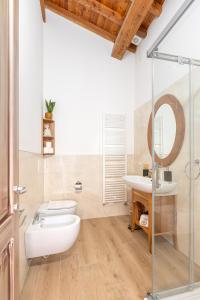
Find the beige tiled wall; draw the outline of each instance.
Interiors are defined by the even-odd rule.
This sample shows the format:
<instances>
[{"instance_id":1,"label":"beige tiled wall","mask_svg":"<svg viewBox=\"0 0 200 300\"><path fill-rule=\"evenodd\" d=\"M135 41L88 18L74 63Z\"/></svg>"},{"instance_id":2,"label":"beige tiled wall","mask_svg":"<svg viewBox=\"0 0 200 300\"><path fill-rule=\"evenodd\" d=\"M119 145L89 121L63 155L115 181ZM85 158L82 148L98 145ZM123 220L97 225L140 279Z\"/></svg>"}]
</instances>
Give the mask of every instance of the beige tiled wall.
<instances>
[{"instance_id":1,"label":"beige tiled wall","mask_svg":"<svg viewBox=\"0 0 200 300\"><path fill-rule=\"evenodd\" d=\"M74 199L78 201L78 213L82 219L95 218L116 215L121 215L128 214L128 208L122 203L113 204L102 206L102 156L98 155L64 155L62 156L55 156L45 159L45 166L44 199L45 201L61 199ZM82 181L83 187L82 193L75 193L74 189L74 185L77 180ZM128 169L130 174L132 173L133 159L131 155L128 158Z\"/></svg>"},{"instance_id":2,"label":"beige tiled wall","mask_svg":"<svg viewBox=\"0 0 200 300\"><path fill-rule=\"evenodd\" d=\"M25 251L24 238L24 234L28 226L32 221L36 211L41 202L43 202L44 194L44 184L43 159L41 155L23 151L19 151L19 181L20 185L25 185L27 188L27 193L20 196L20 209L24 209L24 211L20 217L20 289L22 289L29 267L28 261L26 260Z\"/></svg>"},{"instance_id":3,"label":"beige tiled wall","mask_svg":"<svg viewBox=\"0 0 200 300\"><path fill-rule=\"evenodd\" d=\"M141 106L135 111L134 118L134 170L137 175L142 175L143 169L144 164L148 163L150 168L152 164L152 159L150 154L148 150L147 135L147 131L149 119L151 113L152 107L152 102L150 101L145 104Z\"/></svg>"},{"instance_id":4,"label":"beige tiled wall","mask_svg":"<svg viewBox=\"0 0 200 300\"><path fill-rule=\"evenodd\" d=\"M182 104L184 110L186 122L186 131L183 146L178 157L170 167L173 174L173 180L178 183L177 208L177 227L178 249L186 255L189 256L189 214L190 192L189 181L184 172L185 166L189 159L189 104L189 94L188 77L184 77L171 86L161 94L158 98L165 94L170 93L176 96ZM148 149L147 138L147 131L149 118L152 104L150 100L136 110L134 116L134 131L135 129L134 138L135 136L134 143L135 147L134 152L134 169L137 174L142 174L143 163L149 163L151 166L151 157ZM200 248L200 203L199 199L200 189L200 184L199 180L195 181L194 198L194 213L193 217L195 224L195 261L200 265L200 253L198 249ZM195 158L200 158L199 134L200 130L200 104L199 100L200 96L200 84L198 83L193 91L194 96L192 101L195 106L194 110L195 138L196 141L194 151L195 149ZM199 78L198 73L193 73L193 82Z\"/></svg>"}]
</instances>

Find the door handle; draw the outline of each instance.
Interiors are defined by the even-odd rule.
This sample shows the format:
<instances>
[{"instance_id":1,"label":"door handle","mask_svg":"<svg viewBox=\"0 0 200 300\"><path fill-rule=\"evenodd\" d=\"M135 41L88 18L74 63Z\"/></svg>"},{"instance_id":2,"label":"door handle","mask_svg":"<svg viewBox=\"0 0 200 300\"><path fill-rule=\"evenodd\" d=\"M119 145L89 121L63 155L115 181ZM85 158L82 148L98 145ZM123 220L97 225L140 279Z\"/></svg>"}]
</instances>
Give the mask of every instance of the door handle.
<instances>
[{"instance_id":1,"label":"door handle","mask_svg":"<svg viewBox=\"0 0 200 300\"><path fill-rule=\"evenodd\" d=\"M26 210L24 208L20 208L19 204L18 203L14 203L16 204L13 204L13 211L18 212L20 215L24 213L23 212Z\"/></svg>"},{"instance_id":2,"label":"door handle","mask_svg":"<svg viewBox=\"0 0 200 300\"><path fill-rule=\"evenodd\" d=\"M186 163L184 173L185 171L185 175L190 179L198 180L197 179L199 178L200 174L200 160L198 159L196 159L192 161L188 161L188 163ZM195 173L193 172L196 171ZM193 174L190 174L191 173Z\"/></svg>"},{"instance_id":3,"label":"door handle","mask_svg":"<svg viewBox=\"0 0 200 300\"><path fill-rule=\"evenodd\" d=\"M13 192L14 192L19 195L22 194L26 193L27 191L27 190L26 186L13 186Z\"/></svg>"}]
</instances>

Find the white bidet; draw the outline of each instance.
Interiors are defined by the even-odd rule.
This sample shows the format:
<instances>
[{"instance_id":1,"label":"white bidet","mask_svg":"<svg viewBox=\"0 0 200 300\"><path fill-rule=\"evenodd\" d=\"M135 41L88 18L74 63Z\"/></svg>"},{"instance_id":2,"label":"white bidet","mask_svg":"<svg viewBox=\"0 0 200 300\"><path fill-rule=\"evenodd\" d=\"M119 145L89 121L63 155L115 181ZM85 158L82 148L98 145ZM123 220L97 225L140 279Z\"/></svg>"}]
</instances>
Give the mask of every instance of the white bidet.
<instances>
[{"instance_id":1,"label":"white bidet","mask_svg":"<svg viewBox=\"0 0 200 300\"><path fill-rule=\"evenodd\" d=\"M28 228L25 234L25 239L26 257L31 258L50 255L64 252L72 247L77 239L80 229L80 218L76 215L59 215L57 216L46 216L42 218L35 223L31 224Z\"/></svg>"}]
</instances>

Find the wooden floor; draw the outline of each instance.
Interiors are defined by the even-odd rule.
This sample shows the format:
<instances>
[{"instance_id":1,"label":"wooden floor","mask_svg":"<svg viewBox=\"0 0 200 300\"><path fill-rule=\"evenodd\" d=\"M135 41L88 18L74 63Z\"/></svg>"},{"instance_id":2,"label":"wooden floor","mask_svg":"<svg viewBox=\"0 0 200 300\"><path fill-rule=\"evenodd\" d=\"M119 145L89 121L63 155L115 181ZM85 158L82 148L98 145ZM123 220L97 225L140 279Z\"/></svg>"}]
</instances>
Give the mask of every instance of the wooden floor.
<instances>
[{"instance_id":1,"label":"wooden floor","mask_svg":"<svg viewBox=\"0 0 200 300\"><path fill-rule=\"evenodd\" d=\"M20 300L125 300L141 300L151 288L151 256L148 252L147 237L141 230L132 233L127 229L128 221L128 216L86 220L82 221L79 238L74 247L66 253L50 257L46 260L39 260L33 262ZM175 285L184 283L187 279L187 275L184 275L184 268L188 267L188 264L184 257L173 250L171 245L167 242L160 242L160 254L157 256L160 261L157 275L164 286L173 284Z\"/></svg>"}]
</instances>

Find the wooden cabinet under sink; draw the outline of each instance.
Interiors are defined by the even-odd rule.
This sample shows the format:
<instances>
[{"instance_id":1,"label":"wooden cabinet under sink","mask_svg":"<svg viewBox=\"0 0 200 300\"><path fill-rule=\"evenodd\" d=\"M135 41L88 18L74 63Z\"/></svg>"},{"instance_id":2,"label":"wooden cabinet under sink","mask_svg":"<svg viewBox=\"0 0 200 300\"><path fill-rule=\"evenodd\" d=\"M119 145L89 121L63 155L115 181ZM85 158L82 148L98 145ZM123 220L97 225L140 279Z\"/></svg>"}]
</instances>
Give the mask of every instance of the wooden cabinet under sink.
<instances>
[{"instance_id":1,"label":"wooden cabinet under sink","mask_svg":"<svg viewBox=\"0 0 200 300\"><path fill-rule=\"evenodd\" d=\"M176 238L176 195L167 195L165 196L155 196L154 219L155 226L154 235L157 236L171 236L175 249L177 243ZM148 235L148 240L149 252L152 253L152 234L153 230L152 219L152 194L132 189L132 222L131 227L132 231L139 227ZM148 227L142 226L140 224L140 217L143 212L148 211Z\"/></svg>"}]
</instances>

